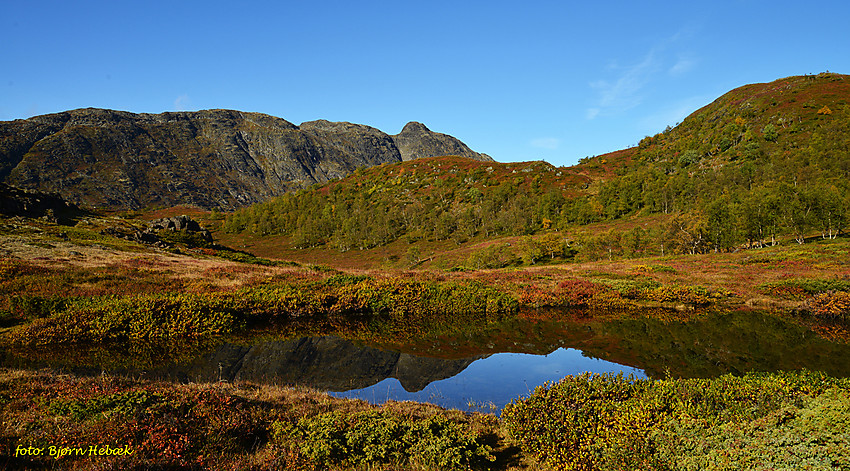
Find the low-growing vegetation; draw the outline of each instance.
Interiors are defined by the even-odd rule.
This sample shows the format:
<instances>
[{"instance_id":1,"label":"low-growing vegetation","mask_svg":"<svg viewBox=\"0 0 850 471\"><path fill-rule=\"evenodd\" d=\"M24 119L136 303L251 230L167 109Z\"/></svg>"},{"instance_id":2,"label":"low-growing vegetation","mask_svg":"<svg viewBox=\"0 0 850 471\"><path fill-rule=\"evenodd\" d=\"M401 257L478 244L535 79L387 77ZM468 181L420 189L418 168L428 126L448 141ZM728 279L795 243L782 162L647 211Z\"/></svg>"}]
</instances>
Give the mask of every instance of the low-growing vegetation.
<instances>
[{"instance_id":1,"label":"low-growing vegetation","mask_svg":"<svg viewBox=\"0 0 850 471\"><path fill-rule=\"evenodd\" d=\"M376 470L405 468L426 469L488 469L501 451L498 423L493 416L472 415L409 403L391 403L379 408L359 401L336 399L315 391L267 386L218 384L192 385L137 381L116 377L79 378L0 369L0 392L2 399L0 439L13 469L89 469L105 466L112 469L349 469L358 465ZM111 457L91 450L121 450Z\"/></svg>"},{"instance_id":2,"label":"low-growing vegetation","mask_svg":"<svg viewBox=\"0 0 850 471\"><path fill-rule=\"evenodd\" d=\"M364 317L378 321L398 332L406 332L423 330L438 331L448 316L479 319L483 322L516 312L518 304L511 296L478 282L437 282L406 280L399 278L352 277L343 275L329 277L318 281L294 278L285 283L273 282L242 288L233 292L220 292L197 294L171 292L130 296L105 296L81 298L46 299L41 303L27 297L29 304L39 308L27 308L27 312L36 311L38 317L10 334L11 342L16 345L53 345L69 343L95 343L155 341L205 338L237 332L249 325L263 325L286 322L303 317ZM41 306L45 303L58 310L45 317Z\"/></svg>"},{"instance_id":3,"label":"low-growing vegetation","mask_svg":"<svg viewBox=\"0 0 850 471\"><path fill-rule=\"evenodd\" d=\"M480 430L472 429L468 423L453 420L445 415L417 416L395 412L390 407L382 409L369 409L352 413L335 411L308 417L301 417L295 422L278 420L271 424L272 436L276 443L286 447L291 447L307 460L323 465L334 465L354 468L359 467L404 464L427 469L456 469L483 468L495 459L492 446L486 443L488 434L495 438L494 422L485 420L479 424Z\"/></svg>"},{"instance_id":4,"label":"low-growing vegetation","mask_svg":"<svg viewBox=\"0 0 850 471\"><path fill-rule=\"evenodd\" d=\"M811 372L720 376L714 379L644 380L604 375L568 377L557 383L538 387L529 398L517 400L506 407L502 416L506 428L524 451L554 469L584 470L611 469L689 469L712 470L756 469L845 469L850 464L850 381Z\"/></svg>"},{"instance_id":5,"label":"low-growing vegetation","mask_svg":"<svg viewBox=\"0 0 850 471\"><path fill-rule=\"evenodd\" d=\"M850 382L811 372L752 374L705 379L638 380L621 376L599 375L568 376L558 383L538 387L530 397L513 401L498 419L495 415L446 410L423 404L392 402L376 406L304 389L229 383L184 385L136 380L105 375L87 379L5 369L0 370L0 394L2 398L0 438L14 469L294 469L313 470L468 469L495 470L550 469L601 470L607 469L710 470L795 468L843 469L850 464ZM124 451L110 456L89 453L91 448Z\"/></svg>"},{"instance_id":6,"label":"low-growing vegetation","mask_svg":"<svg viewBox=\"0 0 850 471\"><path fill-rule=\"evenodd\" d=\"M804 309L819 317L839 321L846 323L850 318L850 292L844 291L828 292L819 294L806 302L804 305Z\"/></svg>"},{"instance_id":7,"label":"low-growing vegetation","mask_svg":"<svg viewBox=\"0 0 850 471\"><path fill-rule=\"evenodd\" d=\"M763 284L758 287L766 293L793 299L800 299L811 296L833 291L846 292L850 292L850 279L834 279L830 280L814 278L805 278L803 279L787 279Z\"/></svg>"}]
</instances>

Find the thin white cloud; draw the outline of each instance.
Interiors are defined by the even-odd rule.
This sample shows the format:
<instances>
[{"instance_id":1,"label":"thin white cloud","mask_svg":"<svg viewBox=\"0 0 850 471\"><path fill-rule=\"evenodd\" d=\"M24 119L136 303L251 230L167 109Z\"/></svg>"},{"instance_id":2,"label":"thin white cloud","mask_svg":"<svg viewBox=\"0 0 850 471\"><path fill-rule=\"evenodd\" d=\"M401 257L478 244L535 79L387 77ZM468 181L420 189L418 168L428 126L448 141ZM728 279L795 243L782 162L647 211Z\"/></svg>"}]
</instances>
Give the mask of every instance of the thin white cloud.
<instances>
[{"instance_id":1,"label":"thin white cloud","mask_svg":"<svg viewBox=\"0 0 850 471\"><path fill-rule=\"evenodd\" d=\"M688 72L696 65L696 61L692 59L688 58L680 58L677 63L672 66L668 71L669 74L673 76L679 76L683 75Z\"/></svg>"},{"instance_id":2,"label":"thin white cloud","mask_svg":"<svg viewBox=\"0 0 850 471\"><path fill-rule=\"evenodd\" d=\"M589 85L596 93L596 99L586 111L586 119L591 120L599 116L622 112L638 106L642 104L647 87L664 76L665 72L669 77L678 78L686 74L696 66L698 60L687 54L680 54L673 58L670 49L678 47L681 40L689 35L679 31L671 37L660 42L650 49L640 61L630 66L621 66L617 60L611 60L605 69L608 73L614 74L614 78L607 80L600 80L592 81Z\"/></svg>"},{"instance_id":3,"label":"thin white cloud","mask_svg":"<svg viewBox=\"0 0 850 471\"><path fill-rule=\"evenodd\" d=\"M190 100L188 94L184 94L179 96L175 99L173 104L173 108L178 111L187 111L190 107Z\"/></svg>"},{"instance_id":4,"label":"thin white cloud","mask_svg":"<svg viewBox=\"0 0 850 471\"><path fill-rule=\"evenodd\" d=\"M531 140L530 144L532 147L552 150L557 149L560 145L561 141L557 138L545 137L547 138L539 138Z\"/></svg>"},{"instance_id":5,"label":"thin white cloud","mask_svg":"<svg viewBox=\"0 0 850 471\"><path fill-rule=\"evenodd\" d=\"M617 79L612 81L600 80L591 83L590 86L597 91L599 97L595 106L589 109L587 115L590 120L604 112L611 110L623 111L639 105L642 101L641 90L648 82L658 67L655 50L651 50L641 62L630 67L625 68Z\"/></svg>"}]
</instances>

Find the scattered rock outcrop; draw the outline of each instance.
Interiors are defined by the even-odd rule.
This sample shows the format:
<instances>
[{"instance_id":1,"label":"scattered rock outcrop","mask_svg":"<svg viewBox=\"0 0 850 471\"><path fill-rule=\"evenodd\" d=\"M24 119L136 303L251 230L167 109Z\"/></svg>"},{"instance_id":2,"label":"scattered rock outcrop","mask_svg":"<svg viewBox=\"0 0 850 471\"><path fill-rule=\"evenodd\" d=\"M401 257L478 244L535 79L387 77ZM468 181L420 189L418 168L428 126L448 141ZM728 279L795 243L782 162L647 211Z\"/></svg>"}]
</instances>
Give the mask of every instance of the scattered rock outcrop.
<instances>
[{"instance_id":1,"label":"scattered rock outcrop","mask_svg":"<svg viewBox=\"0 0 850 471\"><path fill-rule=\"evenodd\" d=\"M371 127L349 123L314 121L297 126L283 119L262 114L227 110L141 114L100 109L80 109L0 123L0 181L19 187L59 194L67 200L83 207L122 209L191 205L206 209L231 210L314 184L342 177L361 167L416 158L451 154L490 160L487 156L473 152L458 140L446 135L432 132L419 123L410 123L395 137Z\"/></svg>"},{"instance_id":2,"label":"scattered rock outcrop","mask_svg":"<svg viewBox=\"0 0 850 471\"><path fill-rule=\"evenodd\" d=\"M18 216L32 218L40 218L55 223L67 224L75 217L83 213L78 207L69 203L59 196L54 194L48 194L32 190L23 190L0 183L0 214L7 216Z\"/></svg>"},{"instance_id":3,"label":"scattered rock outcrop","mask_svg":"<svg viewBox=\"0 0 850 471\"><path fill-rule=\"evenodd\" d=\"M161 248L167 248L172 247L175 241L180 241L192 246L212 244L214 240L210 232L202 227L198 222L185 215L158 219L148 222L144 231L135 228L129 229L125 227L115 226L102 230L101 234L120 238L150 245Z\"/></svg>"},{"instance_id":4,"label":"scattered rock outcrop","mask_svg":"<svg viewBox=\"0 0 850 471\"><path fill-rule=\"evenodd\" d=\"M211 243L213 240L211 233L207 230L202 228L198 222L185 215L181 215L173 217L154 220L148 223L147 233L158 233L161 231L166 231L175 232L184 231L189 234L198 234L204 240Z\"/></svg>"}]
</instances>

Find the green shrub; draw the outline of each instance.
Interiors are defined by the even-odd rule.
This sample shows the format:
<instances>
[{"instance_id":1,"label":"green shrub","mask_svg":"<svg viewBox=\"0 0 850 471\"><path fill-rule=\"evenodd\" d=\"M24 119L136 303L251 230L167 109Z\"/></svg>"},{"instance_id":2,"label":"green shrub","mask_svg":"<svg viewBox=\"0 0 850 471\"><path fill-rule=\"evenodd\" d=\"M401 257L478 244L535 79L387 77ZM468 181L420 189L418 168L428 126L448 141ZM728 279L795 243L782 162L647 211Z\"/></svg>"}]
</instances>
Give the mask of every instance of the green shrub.
<instances>
[{"instance_id":1,"label":"green shrub","mask_svg":"<svg viewBox=\"0 0 850 471\"><path fill-rule=\"evenodd\" d=\"M502 418L511 436L520 443L523 451L558 469L597 469L595 465L606 461L610 465L623 462L636 463L652 457L649 437L662 414L663 403L644 400L644 391L651 383L618 376L584 374L577 377L568 376L556 384L548 384L538 387L529 398L512 402L503 409Z\"/></svg>"},{"instance_id":2,"label":"green shrub","mask_svg":"<svg viewBox=\"0 0 850 471\"><path fill-rule=\"evenodd\" d=\"M628 279L598 280L602 283L617 291L625 297L632 299L638 299L644 296L644 294L660 288L661 284L657 281L648 277L642 276Z\"/></svg>"},{"instance_id":3,"label":"green shrub","mask_svg":"<svg viewBox=\"0 0 850 471\"><path fill-rule=\"evenodd\" d=\"M850 380L831 378L819 373L791 372L768 374L748 374L742 377L728 375L711 379L643 380L607 375L568 376L559 382L538 387L530 398L515 401L505 407L502 416L506 428L525 452L558 469L750 469L754 463L742 459L735 468L708 467L714 457L723 457L730 445L727 435L738 434L743 456L761 456L769 465L778 466L798 458L793 450L779 447L785 435L806 431L799 435L798 444L818 460L829 456L836 463L846 462L850 457L847 452L848 395L850 391ZM818 403L806 401L833 390ZM799 425L783 425L794 417L800 417ZM773 447L773 454L762 453Z\"/></svg>"},{"instance_id":4,"label":"green shrub","mask_svg":"<svg viewBox=\"0 0 850 471\"><path fill-rule=\"evenodd\" d=\"M87 342L101 343L108 342L171 341L179 339L202 339L239 331L249 323L288 321L302 317L340 316L344 319L366 317L395 331L402 332L431 331L464 320L470 323L500 319L504 314L516 312L517 302L509 295L479 282L453 282L415 281L398 278L377 278L337 275L323 281L301 280L242 288L234 293L207 293L203 294L163 293L146 295L79 298L68 301L64 310L50 317L37 319L13 333L10 340L19 345L40 345Z\"/></svg>"},{"instance_id":5,"label":"green shrub","mask_svg":"<svg viewBox=\"0 0 850 471\"><path fill-rule=\"evenodd\" d=\"M764 293L790 299L798 299L832 291L837 291L850 292L850 280L836 279L831 280L819 279L790 279L760 284L758 287Z\"/></svg>"},{"instance_id":6,"label":"green shrub","mask_svg":"<svg viewBox=\"0 0 850 471\"><path fill-rule=\"evenodd\" d=\"M213 244L204 238L200 233L193 232L189 232L185 230L179 231L165 230L161 230L156 234L160 239L168 243L175 244L181 244L190 248L201 247L209 247Z\"/></svg>"},{"instance_id":7,"label":"green shrub","mask_svg":"<svg viewBox=\"0 0 850 471\"><path fill-rule=\"evenodd\" d=\"M835 387L815 397L805 397L800 405L790 404L759 419L747 421L731 421L714 428L707 428L691 420L672 420L665 427L665 435L669 438L659 453L666 456L675 469L690 470L716 470L831 469L850 469L850 392Z\"/></svg>"},{"instance_id":8,"label":"green shrub","mask_svg":"<svg viewBox=\"0 0 850 471\"><path fill-rule=\"evenodd\" d=\"M334 275L322 281L321 284L331 287L335 287L356 284L364 281L370 279L370 277L365 275L359 275L342 274L338 275Z\"/></svg>"},{"instance_id":9,"label":"green shrub","mask_svg":"<svg viewBox=\"0 0 850 471\"><path fill-rule=\"evenodd\" d=\"M11 311L19 317L29 319L48 317L57 312L62 311L65 307L67 302L66 298L57 296L47 297L28 295L15 295L10 298L10 305Z\"/></svg>"},{"instance_id":10,"label":"green shrub","mask_svg":"<svg viewBox=\"0 0 850 471\"><path fill-rule=\"evenodd\" d=\"M301 454L310 460L323 465L366 466L378 464L388 464L405 465L413 463L441 469L467 469L469 465L480 464L494 459L491 447L483 443L483 437L467 425L442 416L420 417L405 416L385 410L374 409L353 413L333 412L302 418L295 424L279 421L272 424L272 437L281 444L296 447Z\"/></svg>"},{"instance_id":11,"label":"green shrub","mask_svg":"<svg viewBox=\"0 0 850 471\"><path fill-rule=\"evenodd\" d=\"M131 415L144 410L151 406L164 400L163 395L144 390L132 390L107 396L96 396L83 400L68 400L58 399L51 402L48 407L49 411L56 415L70 416L79 421L88 419L100 414L107 416L113 414Z\"/></svg>"},{"instance_id":12,"label":"green shrub","mask_svg":"<svg viewBox=\"0 0 850 471\"><path fill-rule=\"evenodd\" d=\"M674 302L701 305L706 305L710 303L710 293L704 287L697 287L677 285L664 285L653 288L645 287L638 296L643 298L660 302Z\"/></svg>"},{"instance_id":13,"label":"green shrub","mask_svg":"<svg viewBox=\"0 0 850 471\"><path fill-rule=\"evenodd\" d=\"M238 328L239 318L233 298L226 295L211 294L201 295L167 293L163 294L119 297L97 297L76 299L59 314L51 317L39 319L13 333L11 340L15 343L27 345L42 345L80 342L145 341L184 338L201 338L230 333Z\"/></svg>"},{"instance_id":14,"label":"green shrub","mask_svg":"<svg viewBox=\"0 0 850 471\"><path fill-rule=\"evenodd\" d=\"M297 263L293 262L275 260L271 260L255 256L248 253L229 250L214 250L213 254L218 257L228 260L242 263L266 266L297 266Z\"/></svg>"}]
</instances>

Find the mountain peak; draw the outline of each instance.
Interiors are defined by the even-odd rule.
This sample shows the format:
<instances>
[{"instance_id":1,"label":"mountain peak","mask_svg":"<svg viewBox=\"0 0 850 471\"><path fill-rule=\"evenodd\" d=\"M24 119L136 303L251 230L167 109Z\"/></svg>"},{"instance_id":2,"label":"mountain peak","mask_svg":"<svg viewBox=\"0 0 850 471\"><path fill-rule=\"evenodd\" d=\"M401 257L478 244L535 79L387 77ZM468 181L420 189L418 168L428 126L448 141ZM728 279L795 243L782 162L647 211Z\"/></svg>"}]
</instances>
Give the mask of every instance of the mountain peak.
<instances>
[{"instance_id":1,"label":"mountain peak","mask_svg":"<svg viewBox=\"0 0 850 471\"><path fill-rule=\"evenodd\" d=\"M411 121L406 124L399 135L406 134L416 133L420 133L424 132L429 133L431 132L423 123L415 121Z\"/></svg>"},{"instance_id":2,"label":"mountain peak","mask_svg":"<svg viewBox=\"0 0 850 471\"><path fill-rule=\"evenodd\" d=\"M423 123L412 121L405 125L401 132L392 137L401 153L402 160L406 161L421 158L451 155L459 156L481 161L493 161L488 155L475 152L458 139L448 135L431 131Z\"/></svg>"}]
</instances>

